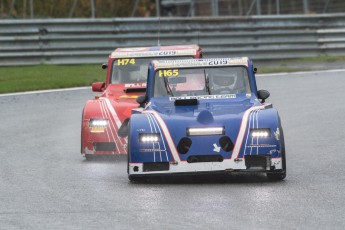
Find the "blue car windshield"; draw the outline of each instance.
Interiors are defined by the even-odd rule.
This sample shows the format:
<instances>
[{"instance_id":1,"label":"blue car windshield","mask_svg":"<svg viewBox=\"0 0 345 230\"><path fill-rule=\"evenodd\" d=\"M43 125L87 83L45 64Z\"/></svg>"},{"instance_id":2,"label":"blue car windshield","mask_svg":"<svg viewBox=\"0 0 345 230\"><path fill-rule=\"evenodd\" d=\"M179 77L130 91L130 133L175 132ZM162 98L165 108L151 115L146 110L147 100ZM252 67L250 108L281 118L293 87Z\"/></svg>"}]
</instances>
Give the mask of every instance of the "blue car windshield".
<instances>
[{"instance_id":1,"label":"blue car windshield","mask_svg":"<svg viewBox=\"0 0 345 230\"><path fill-rule=\"evenodd\" d=\"M194 57L188 56L175 56L173 57L169 56L164 57L157 57L135 58L130 58L114 59L112 66L111 83L146 83L147 77L148 68L148 64L153 60L159 58L159 60L166 59L172 60L181 59L191 59Z\"/></svg>"},{"instance_id":2,"label":"blue car windshield","mask_svg":"<svg viewBox=\"0 0 345 230\"><path fill-rule=\"evenodd\" d=\"M155 97L164 96L188 96L211 95L219 95L232 94L251 93L247 68L243 66L223 66L221 67L213 67L191 68L160 69L156 71L155 76L154 95Z\"/></svg>"}]
</instances>

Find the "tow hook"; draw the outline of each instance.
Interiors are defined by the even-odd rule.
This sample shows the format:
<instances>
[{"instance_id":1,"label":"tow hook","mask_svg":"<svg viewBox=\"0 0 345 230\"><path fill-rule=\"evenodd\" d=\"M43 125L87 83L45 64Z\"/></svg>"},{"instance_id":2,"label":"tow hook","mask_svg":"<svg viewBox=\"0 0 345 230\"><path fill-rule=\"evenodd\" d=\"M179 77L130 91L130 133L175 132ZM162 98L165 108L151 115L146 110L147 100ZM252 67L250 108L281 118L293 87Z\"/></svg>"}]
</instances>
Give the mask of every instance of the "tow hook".
<instances>
[{"instance_id":1,"label":"tow hook","mask_svg":"<svg viewBox=\"0 0 345 230\"><path fill-rule=\"evenodd\" d=\"M237 162L243 161L243 158L236 158L235 157L234 162L239 163Z\"/></svg>"},{"instance_id":2,"label":"tow hook","mask_svg":"<svg viewBox=\"0 0 345 230\"><path fill-rule=\"evenodd\" d=\"M234 169L230 168L229 169L225 169L226 174L227 173L230 173L234 171Z\"/></svg>"}]
</instances>

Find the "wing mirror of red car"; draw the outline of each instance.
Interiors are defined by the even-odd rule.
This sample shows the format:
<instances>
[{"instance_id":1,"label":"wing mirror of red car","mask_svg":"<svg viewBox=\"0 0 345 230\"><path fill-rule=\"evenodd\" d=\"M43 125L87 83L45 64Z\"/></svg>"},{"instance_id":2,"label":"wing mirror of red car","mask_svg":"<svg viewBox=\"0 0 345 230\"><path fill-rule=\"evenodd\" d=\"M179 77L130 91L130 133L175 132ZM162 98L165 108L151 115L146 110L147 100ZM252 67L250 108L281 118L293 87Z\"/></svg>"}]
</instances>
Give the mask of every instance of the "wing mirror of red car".
<instances>
[{"instance_id":1,"label":"wing mirror of red car","mask_svg":"<svg viewBox=\"0 0 345 230\"><path fill-rule=\"evenodd\" d=\"M92 83L92 91L95 92L103 92L105 88L105 82L94 82L96 83Z\"/></svg>"},{"instance_id":2,"label":"wing mirror of red car","mask_svg":"<svg viewBox=\"0 0 345 230\"><path fill-rule=\"evenodd\" d=\"M144 107L146 102L147 102L147 96L146 95L142 95L140 96L136 99L137 103L141 106L139 107Z\"/></svg>"},{"instance_id":3,"label":"wing mirror of red car","mask_svg":"<svg viewBox=\"0 0 345 230\"><path fill-rule=\"evenodd\" d=\"M266 90L259 90L258 92L257 90L257 95L260 100L261 98L261 103L264 103L266 99L270 96L270 93Z\"/></svg>"}]
</instances>

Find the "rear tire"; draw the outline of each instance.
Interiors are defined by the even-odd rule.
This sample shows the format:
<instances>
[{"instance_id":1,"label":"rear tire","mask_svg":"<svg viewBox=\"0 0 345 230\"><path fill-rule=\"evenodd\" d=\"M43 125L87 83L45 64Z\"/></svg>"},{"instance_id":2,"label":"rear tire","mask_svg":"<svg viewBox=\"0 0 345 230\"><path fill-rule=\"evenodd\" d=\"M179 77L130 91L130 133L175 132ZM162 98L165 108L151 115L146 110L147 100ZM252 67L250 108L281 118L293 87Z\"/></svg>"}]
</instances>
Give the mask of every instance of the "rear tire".
<instances>
[{"instance_id":1,"label":"rear tire","mask_svg":"<svg viewBox=\"0 0 345 230\"><path fill-rule=\"evenodd\" d=\"M89 154L85 154L86 161L87 159L89 161L94 159L95 158L94 155Z\"/></svg>"}]
</instances>

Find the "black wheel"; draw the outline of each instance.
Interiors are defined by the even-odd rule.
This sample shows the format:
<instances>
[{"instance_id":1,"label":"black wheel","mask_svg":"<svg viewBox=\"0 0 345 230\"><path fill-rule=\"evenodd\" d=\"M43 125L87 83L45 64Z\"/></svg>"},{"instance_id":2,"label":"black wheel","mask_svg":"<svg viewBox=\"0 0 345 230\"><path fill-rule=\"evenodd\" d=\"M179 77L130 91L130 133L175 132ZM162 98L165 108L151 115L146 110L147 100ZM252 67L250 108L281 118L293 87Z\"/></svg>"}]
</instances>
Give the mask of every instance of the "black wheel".
<instances>
[{"instance_id":1,"label":"black wheel","mask_svg":"<svg viewBox=\"0 0 345 230\"><path fill-rule=\"evenodd\" d=\"M279 128L280 132L281 148L282 167L282 170L273 171L271 172L267 172L267 176L268 180L272 181L276 181L285 179L286 175L286 163L285 148L285 144L283 131L281 125Z\"/></svg>"},{"instance_id":2,"label":"black wheel","mask_svg":"<svg viewBox=\"0 0 345 230\"><path fill-rule=\"evenodd\" d=\"M86 161L87 159L89 161L94 159L95 158L94 155L89 154L85 154Z\"/></svg>"},{"instance_id":3,"label":"black wheel","mask_svg":"<svg viewBox=\"0 0 345 230\"><path fill-rule=\"evenodd\" d=\"M138 178L132 175L128 175L128 177L129 181L133 182L137 182L138 180Z\"/></svg>"},{"instance_id":4,"label":"black wheel","mask_svg":"<svg viewBox=\"0 0 345 230\"><path fill-rule=\"evenodd\" d=\"M276 181L285 179L286 175L286 172L282 170L283 171L275 172L267 172L267 176L268 180L272 181Z\"/></svg>"},{"instance_id":5,"label":"black wheel","mask_svg":"<svg viewBox=\"0 0 345 230\"><path fill-rule=\"evenodd\" d=\"M151 182L151 178L146 176L129 175L128 175L128 180L129 178L130 182L142 183L146 183Z\"/></svg>"},{"instance_id":6,"label":"black wheel","mask_svg":"<svg viewBox=\"0 0 345 230\"><path fill-rule=\"evenodd\" d=\"M128 123L128 129L127 144L127 174L129 174L129 170L130 154L130 126ZM131 181L130 177L129 180Z\"/></svg>"}]
</instances>

